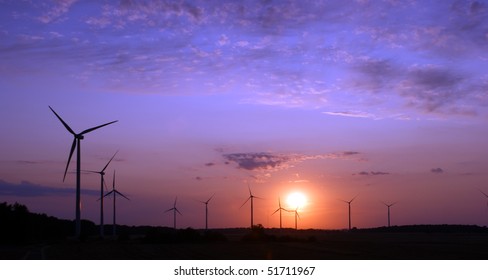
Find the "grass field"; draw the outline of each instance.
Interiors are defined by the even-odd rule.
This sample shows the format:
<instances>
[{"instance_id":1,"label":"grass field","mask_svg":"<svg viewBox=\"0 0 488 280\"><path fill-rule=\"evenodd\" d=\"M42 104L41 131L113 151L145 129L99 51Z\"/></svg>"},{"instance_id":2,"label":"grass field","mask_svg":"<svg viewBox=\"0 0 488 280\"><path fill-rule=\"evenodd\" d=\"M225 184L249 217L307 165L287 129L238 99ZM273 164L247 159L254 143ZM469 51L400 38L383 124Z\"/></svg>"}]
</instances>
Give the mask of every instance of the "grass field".
<instances>
[{"instance_id":1,"label":"grass field","mask_svg":"<svg viewBox=\"0 0 488 280\"><path fill-rule=\"evenodd\" d=\"M465 259L470 260L479 259L488 260L488 234L484 232L377 232L359 231L355 232L310 230L297 231L289 230L283 233L278 230L264 230L266 236L275 238L260 238L243 241L249 230L243 229L222 230L222 234L227 237L227 241L210 242L146 243L138 238L130 238L124 241L116 240L104 240L94 239L83 242L75 241L63 241L43 246L42 256L47 259L123 259L134 260L141 259L145 260L156 259L195 259L199 260L212 259L290 259L359 260L363 259L384 260L396 259L405 260L422 260L426 259L455 260Z\"/></svg>"}]
</instances>

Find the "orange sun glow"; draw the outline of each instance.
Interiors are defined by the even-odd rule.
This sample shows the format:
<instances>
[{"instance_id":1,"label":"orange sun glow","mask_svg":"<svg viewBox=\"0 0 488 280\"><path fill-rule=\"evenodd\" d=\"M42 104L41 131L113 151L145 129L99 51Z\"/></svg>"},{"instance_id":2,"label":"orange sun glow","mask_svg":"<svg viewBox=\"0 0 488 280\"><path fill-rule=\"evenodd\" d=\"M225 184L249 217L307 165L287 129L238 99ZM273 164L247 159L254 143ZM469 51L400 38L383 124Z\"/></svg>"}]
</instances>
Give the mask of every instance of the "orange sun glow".
<instances>
[{"instance_id":1,"label":"orange sun glow","mask_svg":"<svg viewBox=\"0 0 488 280\"><path fill-rule=\"evenodd\" d=\"M293 210L297 208L303 208L307 203L307 197L301 192L293 192L288 195L286 201L289 207L293 209Z\"/></svg>"}]
</instances>

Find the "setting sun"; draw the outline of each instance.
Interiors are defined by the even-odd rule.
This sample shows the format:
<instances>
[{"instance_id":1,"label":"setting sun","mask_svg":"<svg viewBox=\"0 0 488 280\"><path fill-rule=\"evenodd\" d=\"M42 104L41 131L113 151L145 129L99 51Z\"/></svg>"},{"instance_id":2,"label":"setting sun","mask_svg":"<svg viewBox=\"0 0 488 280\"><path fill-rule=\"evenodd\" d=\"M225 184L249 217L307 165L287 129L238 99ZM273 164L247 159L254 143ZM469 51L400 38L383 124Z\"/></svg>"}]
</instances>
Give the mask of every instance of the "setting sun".
<instances>
[{"instance_id":1,"label":"setting sun","mask_svg":"<svg viewBox=\"0 0 488 280\"><path fill-rule=\"evenodd\" d=\"M303 193L299 192L294 192L289 194L286 201L289 207L293 208L291 209L301 208L306 205L307 201L307 199L305 195Z\"/></svg>"}]
</instances>

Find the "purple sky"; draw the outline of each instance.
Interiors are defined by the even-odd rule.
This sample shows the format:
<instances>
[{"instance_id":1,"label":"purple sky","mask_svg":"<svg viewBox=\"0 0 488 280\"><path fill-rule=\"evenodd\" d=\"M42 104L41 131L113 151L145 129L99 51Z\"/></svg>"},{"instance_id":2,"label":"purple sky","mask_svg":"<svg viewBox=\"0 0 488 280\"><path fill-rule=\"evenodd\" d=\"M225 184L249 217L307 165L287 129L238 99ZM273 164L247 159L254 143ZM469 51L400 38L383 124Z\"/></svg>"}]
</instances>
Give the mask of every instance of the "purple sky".
<instances>
[{"instance_id":1,"label":"purple sky","mask_svg":"<svg viewBox=\"0 0 488 280\"><path fill-rule=\"evenodd\" d=\"M255 222L268 227L279 227L279 218L271 214L292 190L307 194L308 203L300 212L299 228L347 228L347 204L341 201L358 196L352 204L353 227L373 227L386 225L386 207L381 202L399 202L392 207L392 224L450 223L488 225L487 199L478 189L488 193L488 1L482 1L212 1L16 1L0 0L0 200L27 204L29 210L74 220L75 159L66 180L62 180L72 138L48 107L52 107L76 132L115 120L119 122L87 134L82 143L82 169L101 170L117 149L118 154L107 170L106 183L112 184L111 173L117 169L117 189L132 200L119 202L117 221L122 224L172 226L172 215L163 211L172 207L174 199L178 195L178 227L204 228L204 205L198 202L215 195L209 205L209 227L243 227L249 225L249 205L239 208L248 196L247 182L260 200L255 200ZM82 174L82 217L98 223L98 205L99 177L95 174ZM293 213L284 216L284 226L294 227ZM111 223L111 207L106 207L106 222Z\"/></svg>"}]
</instances>

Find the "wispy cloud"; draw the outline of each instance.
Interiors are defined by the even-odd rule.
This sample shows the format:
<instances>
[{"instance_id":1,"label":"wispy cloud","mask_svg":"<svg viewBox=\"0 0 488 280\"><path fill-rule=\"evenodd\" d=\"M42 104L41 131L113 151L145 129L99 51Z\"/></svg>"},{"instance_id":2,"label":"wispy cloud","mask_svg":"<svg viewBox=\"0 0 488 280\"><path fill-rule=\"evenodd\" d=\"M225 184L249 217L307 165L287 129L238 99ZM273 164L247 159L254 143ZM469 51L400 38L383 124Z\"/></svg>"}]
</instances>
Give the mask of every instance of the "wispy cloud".
<instances>
[{"instance_id":1,"label":"wispy cloud","mask_svg":"<svg viewBox=\"0 0 488 280\"><path fill-rule=\"evenodd\" d=\"M50 23L53 21L60 19L63 15L67 14L72 5L76 3L78 1L76 0L56 0L58 1L53 1L53 6L51 6L47 12L43 13L43 15L38 18L38 20L44 23Z\"/></svg>"},{"instance_id":2,"label":"wispy cloud","mask_svg":"<svg viewBox=\"0 0 488 280\"><path fill-rule=\"evenodd\" d=\"M389 172L377 171L373 171L369 172L365 171L362 171L356 174L352 174L354 175L371 176L377 176L386 175L390 175L390 173Z\"/></svg>"},{"instance_id":3,"label":"wispy cloud","mask_svg":"<svg viewBox=\"0 0 488 280\"><path fill-rule=\"evenodd\" d=\"M284 154L264 152L248 153L239 153L223 154L224 159L230 162L233 162L237 164L237 168L253 171L266 171L270 172L293 167L294 165L307 160L330 159L344 159L352 157L359 154L359 152L349 151L345 152L315 155L295 154Z\"/></svg>"},{"instance_id":4,"label":"wispy cloud","mask_svg":"<svg viewBox=\"0 0 488 280\"><path fill-rule=\"evenodd\" d=\"M441 168L432 168L430 171L433 173L440 174L444 172L445 171Z\"/></svg>"},{"instance_id":5,"label":"wispy cloud","mask_svg":"<svg viewBox=\"0 0 488 280\"><path fill-rule=\"evenodd\" d=\"M358 118L362 118L379 119L374 114L366 113L368 112L350 111L343 111L339 112L322 112L325 114L335 116L349 117Z\"/></svg>"},{"instance_id":6,"label":"wispy cloud","mask_svg":"<svg viewBox=\"0 0 488 280\"><path fill-rule=\"evenodd\" d=\"M75 195L75 188L60 188L38 185L31 183L27 181L23 181L18 184L11 183L1 180L0 181L0 195L11 196L29 197L50 196L56 195L59 196L68 196ZM80 191L86 195L95 196L99 195L99 191L93 190L88 190L84 189Z\"/></svg>"}]
</instances>

